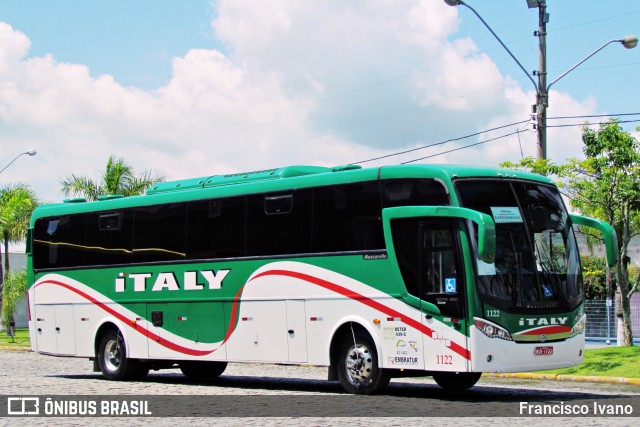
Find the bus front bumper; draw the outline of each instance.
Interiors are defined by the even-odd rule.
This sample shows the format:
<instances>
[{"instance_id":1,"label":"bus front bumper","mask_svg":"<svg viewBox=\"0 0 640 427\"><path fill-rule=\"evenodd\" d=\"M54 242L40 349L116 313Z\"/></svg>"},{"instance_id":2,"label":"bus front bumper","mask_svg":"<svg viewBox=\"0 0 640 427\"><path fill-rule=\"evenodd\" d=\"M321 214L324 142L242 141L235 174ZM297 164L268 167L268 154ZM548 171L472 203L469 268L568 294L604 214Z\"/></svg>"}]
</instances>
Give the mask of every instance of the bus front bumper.
<instances>
[{"instance_id":1,"label":"bus front bumper","mask_svg":"<svg viewBox=\"0 0 640 427\"><path fill-rule=\"evenodd\" d=\"M490 338L472 325L470 334L471 364L471 372L491 372L495 373L532 371L556 369L574 366L581 364L583 359L585 336L584 332L571 338L556 342L518 343L497 338Z\"/></svg>"}]
</instances>

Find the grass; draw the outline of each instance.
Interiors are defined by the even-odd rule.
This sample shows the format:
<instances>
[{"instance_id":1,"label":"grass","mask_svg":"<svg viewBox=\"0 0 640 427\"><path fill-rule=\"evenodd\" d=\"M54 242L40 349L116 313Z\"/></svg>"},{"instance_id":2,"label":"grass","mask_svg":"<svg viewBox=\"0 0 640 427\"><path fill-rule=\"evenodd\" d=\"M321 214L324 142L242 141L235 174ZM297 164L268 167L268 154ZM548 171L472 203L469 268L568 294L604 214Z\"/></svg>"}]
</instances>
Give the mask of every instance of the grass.
<instances>
[{"instance_id":1,"label":"grass","mask_svg":"<svg viewBox=\"0 0 640 427\"><path fill-rule=\"evenodd\" d=\"M13 338L8 335L6 331L0 332L0 347L17 347L15 348L24 347L29 348L30 344L29 333L28 328L17 328L15 332L15 336Z\"/></svg>"},{"instance_id":2,"label":"grass","mask_svg":"<svg viewBox=\"0 0 640 427\"><path fill-rule=\"evenodd\" d=\"M640 378L640 346L635 346L631 347L611 347L585 350L584 358L582 364L574 367L540 372L535 373L542 373L583 376L600 376L630 378Z\"/></svg>"}]
</instances>

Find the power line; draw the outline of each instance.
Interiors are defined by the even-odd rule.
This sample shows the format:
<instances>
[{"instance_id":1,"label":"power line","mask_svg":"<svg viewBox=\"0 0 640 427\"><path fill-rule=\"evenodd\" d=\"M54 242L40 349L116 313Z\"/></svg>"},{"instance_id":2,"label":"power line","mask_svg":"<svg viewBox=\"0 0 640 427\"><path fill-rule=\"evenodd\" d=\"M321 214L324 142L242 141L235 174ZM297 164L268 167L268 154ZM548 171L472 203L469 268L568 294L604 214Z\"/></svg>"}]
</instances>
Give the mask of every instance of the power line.
<instances>
[{"instance_id":1,"label":"power line","mask_svg":"<svg viewBox=\"0 0 640 427\"><path fill-rule=\"evenodd\" d=\"M435 157L453 152L458 151L480 145L500 139L508 137L513 135L518 134L518 138L521 130L517 130L517 131L486 140L449 150L423 157L403 162L400 164L406 164ZM546 126L549 128L554 127L571 127L584 126L584 122L579 124L574 124L556 125ZM640 122L640 119L636 120L617 121L619 123L633 123ZM590 125L599 125L606 124L609 122L600 122L596 123L590 123Z\"/></svg>"},{"instance_id":2,"label":"power line","mask_svg":"<svg viewBox=\"0 0 640 427\"><path fill-rule=\"evenodd\" d=\"M517 131L507 134L496 137L486 140L471 144L461 147L456 148L442 152L423 157L403 162L400 164L406 164L411 163L430 158L435 157L457 151L476 146L488 143L493 141L511 136L518 134L521 130L517 130Z\"/></svg>"},{"instance_id":3,"label":"power line","mask_svg":"<svg viewBox=\"0 0 640 427\"><path fill-rule=\"evenodd\" d=\"M548 117L548 119L568 119L587 118L610 117L620 117L629 116L640 115L640 113L617 113L615 114L610 114L588 115L565 116Z\"/></svg>"},{"instance_id":4,"label":"power line","mask_svg":"<svg viewBox=\"0 0 640 427\"><path fill-rule=\"evenodd\" d=\"M585 22L569 25L562 27L555 28L549 31L550 32L564 31L565 30L582 26L589 25L594 23L606 21L636 14L640 13L640 9L635 11L632 11L627 13L611 16Z\"/></svg>"},{"instance_id":5,"label":"power line","mask_svg":"<svg viewBox=\"0 0 640 427\"><path fill-rule=\"evenodd\" d=\"M525 120L504 125L458 137L406 150L396 152L356 162L352 164L362 164L413 152L462 140L489 132L505 128L530 122L530 120ZM487 143L514 135L518 135L522 130L517 131L486 140L423 157L403 162L400 164L406 164L435 157L453 152L458 151ZM547 119L572 119L589 118L612 117L623 117L640 115L640 113L617 113L613 114L583 115L550 117ZM585 126L585 123L576 123L572 124L547 125L548 128L576 127ZM621 120L617 123L633 123L640 122L640 119L636 120ZM589 125L601 125L609 122L596 122L594 123L589 123Z\"/></svg>"},{"instance_id":6,"label":"power line","mask_svg":"<svg viewBox=\"0 0 640 427\"><path fill-rule=\"evenodd\" d=\"M565 124L555 125L549 125L546 127L551 128L574 127L582 127L586 125L601 125L609 123L610 122L596 122L594 123L586 123L588 124L582 123ZM635 123L640 122L640 118L636 120L629 120L617 121L617 123Z\"/></svg>"},{"instance_id":7,"label":"power line","mask_svg":"<svg viewBox=\"0 0 640 427\"><path fill-rule=\"evenodd\" d=\"M414 148L377 157L361 161L355 162L353 164L361 164L390 157L417 151L428 148L445 144L451 142L459 141L468 138L489 132L520 124L528 123L530 120L524 120L522 121L516 122L509 124L500 126L459 137L449 139L435 143L430 144Z\"/></svg>"}]
</instances>

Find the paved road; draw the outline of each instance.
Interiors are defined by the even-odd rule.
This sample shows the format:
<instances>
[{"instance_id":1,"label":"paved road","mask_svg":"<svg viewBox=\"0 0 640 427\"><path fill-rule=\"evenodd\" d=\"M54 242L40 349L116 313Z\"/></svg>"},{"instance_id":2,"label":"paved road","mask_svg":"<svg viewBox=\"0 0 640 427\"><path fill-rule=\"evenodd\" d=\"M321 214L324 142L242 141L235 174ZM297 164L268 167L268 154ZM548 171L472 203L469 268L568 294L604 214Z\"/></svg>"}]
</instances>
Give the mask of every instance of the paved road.
<instances>
[{"instance_id":1,"label":"paved road","mask_svg":"<svg viewBox=\"0 0 640 427\"><path fill-rule=\"evenodd\" d=\"M26 352L0 351L0 396L47 395L115 395L163 395L186 396L181 402L216 402L216 409L228 414L242 406L248 408L247 417L137 418L110 418L110 423L126 425L145 425L150 423L164 425L300 425L399 426L432 424L460 426L502 424L531 425L536 419L519 417L520 402L528 402L533 405L553 404L576 405L606 405L618 402L617 398L626 397L625 403L633 403L635 412L640 412L640 387L624 385L547 382L483 378L477 386L462 395L446 394L428 378L393 380L385 395L365 397L345 395L338 384L326 382L326 368L315 367L250 364L231 364L223 376L213 384L203 385L189 382L176 370L152 372L145 381L124 383L106 381L97 373L92 372L92 363L85 359L57 358ZM640 425L640 418L617 417L579 419L574 416L544 420L560 426L586 425ZM50 425L86 425L107 420L93 418L29 418L29 424ZM0 425L25 425L25 418L0 418ZM255 417L255 405L263 405L264 411L277 416L272 418ZM491 410L510 418L486 417L455 417L461 415L492 414ZM429 420L417 415L448 415ZM326 414L337 414L343 417L326 418ZM369 412L380 416L364 418ZM358 416L345 417L352 413Z\"/></svg>"}]
</instances>

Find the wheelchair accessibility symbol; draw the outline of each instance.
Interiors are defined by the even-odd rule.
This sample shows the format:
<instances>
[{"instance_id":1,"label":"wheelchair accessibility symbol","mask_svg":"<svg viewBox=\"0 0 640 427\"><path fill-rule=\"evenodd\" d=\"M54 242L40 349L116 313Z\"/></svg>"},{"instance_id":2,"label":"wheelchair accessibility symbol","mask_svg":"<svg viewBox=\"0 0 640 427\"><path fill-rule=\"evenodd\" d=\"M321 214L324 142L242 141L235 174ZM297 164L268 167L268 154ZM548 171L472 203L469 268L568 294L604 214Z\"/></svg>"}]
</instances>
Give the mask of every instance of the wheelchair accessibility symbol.
<instances>
[{"instance_id":1,"label":"wheelchair accessibility symbol","mask_svg":"<svg viewBox=\"0 0 640 427\"><path fill-rule=\"evenodd\" d=\"M454 278L446 278L445 281L445 292L448 293L455 293L456 291L456 279Z\"/></svg>"}]
</instances>

